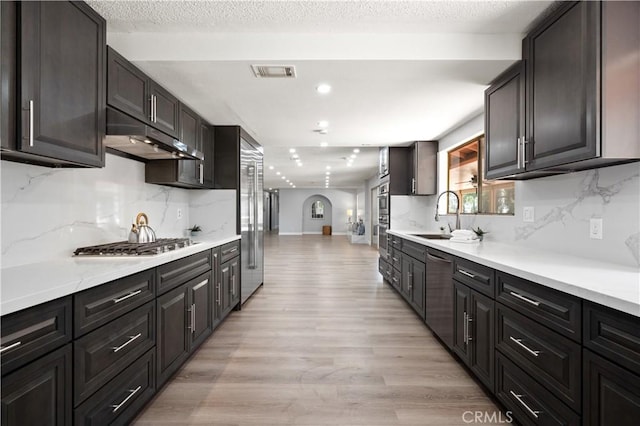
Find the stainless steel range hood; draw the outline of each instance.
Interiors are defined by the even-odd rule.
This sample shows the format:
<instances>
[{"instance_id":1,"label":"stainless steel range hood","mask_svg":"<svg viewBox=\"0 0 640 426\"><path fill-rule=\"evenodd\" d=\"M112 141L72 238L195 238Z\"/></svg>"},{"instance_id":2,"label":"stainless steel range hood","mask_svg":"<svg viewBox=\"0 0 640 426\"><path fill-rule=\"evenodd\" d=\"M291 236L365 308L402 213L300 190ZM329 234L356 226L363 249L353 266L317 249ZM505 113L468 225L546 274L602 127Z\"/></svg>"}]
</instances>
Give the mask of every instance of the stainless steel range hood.
<instances>
[{"instance_id":1,"label":"stainless steel range hood","mask_svg":"<svg viewBox=\"0 0 640 426\"><path fill-rule=\"evenodd\" d=\"M175 159L204 160L204 154L196 149L128 115L110 107L107 107L107 120L106 136L104 140L106 147L137 157L150 160Z\"/></svg>"}]
</instances>

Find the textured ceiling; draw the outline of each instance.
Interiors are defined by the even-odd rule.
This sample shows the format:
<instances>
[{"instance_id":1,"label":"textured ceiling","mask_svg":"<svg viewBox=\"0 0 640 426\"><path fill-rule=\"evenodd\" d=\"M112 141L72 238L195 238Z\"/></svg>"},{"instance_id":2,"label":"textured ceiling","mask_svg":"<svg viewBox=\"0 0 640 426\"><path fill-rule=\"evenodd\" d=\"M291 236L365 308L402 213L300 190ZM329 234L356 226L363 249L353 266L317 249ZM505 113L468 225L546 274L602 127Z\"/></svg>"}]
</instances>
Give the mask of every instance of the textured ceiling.
<instances>
[{"instance_id":1,"label":"textured ceiling","mask_svg":"<svg viewBox=\"0 0 640 426\"><path fill-rule=\"evenodd\" d=\"M488 33L513 33L522 31L522 22L528 23L538 15L548 2L522 1L89 1L88 3L103 15L109 22L109 29L118 32L154 32L158 30L176 32L300 32L345 33L362 32L423 33L427 32Z\"/></svg>"},{"instance_id":2,"label":"textured ceiling","mask_svg":"<svg viewBox=\"0 0 640 426\"><path fill-rule=\"evenodd\" d=\"M331 187L358 188L377 171L377 146L406 145L411 141L435 139L483 110L483 92L491 80L520 57L521 38L532 22L553 3L548 1L248 1L135 1L131 2L89 1L90 5L106 18L109 44L213 124L240 124L264 146L266 167L265 187L289 187L280 177L285 174L298 188L323 186L327 165L331 166ZM295 79L256 79L251 71L251 64L293 64L298 72ZM352 167L347 167L344 158L356 147L362 149ZM320 96L314 89L322 81L334 87L329 95ZM315 131L319 120L329 120L328 135L320 135ZM289 148L297 149L304 165L299 167L290 159ZM320 149L320 142L326 142L328 147Z\"/></svg>"}]
</instances>

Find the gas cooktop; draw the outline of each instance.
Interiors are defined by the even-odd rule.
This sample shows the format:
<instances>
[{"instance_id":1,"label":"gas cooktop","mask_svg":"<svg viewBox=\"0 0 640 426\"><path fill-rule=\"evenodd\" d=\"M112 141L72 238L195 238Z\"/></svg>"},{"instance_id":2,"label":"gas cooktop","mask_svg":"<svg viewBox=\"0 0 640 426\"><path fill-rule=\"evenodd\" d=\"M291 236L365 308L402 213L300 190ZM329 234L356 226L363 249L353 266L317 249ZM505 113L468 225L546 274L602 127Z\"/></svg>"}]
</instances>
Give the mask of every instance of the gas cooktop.
<instances>
[{"instance_id":1,"label":"gas cooktop","mask_svg":"<svg viewBox=\"0 0 640 426\"><path fill-rule=\"evenodd\" d=\"M188 238L178 238L172 239L168 238L166 239L158 239L154 242L146 243L131 243L124 241L106 244L78 248L73 252L77 256L128 256L155 255L190 246L196 244Z\"/></svg>"}]
</instances>

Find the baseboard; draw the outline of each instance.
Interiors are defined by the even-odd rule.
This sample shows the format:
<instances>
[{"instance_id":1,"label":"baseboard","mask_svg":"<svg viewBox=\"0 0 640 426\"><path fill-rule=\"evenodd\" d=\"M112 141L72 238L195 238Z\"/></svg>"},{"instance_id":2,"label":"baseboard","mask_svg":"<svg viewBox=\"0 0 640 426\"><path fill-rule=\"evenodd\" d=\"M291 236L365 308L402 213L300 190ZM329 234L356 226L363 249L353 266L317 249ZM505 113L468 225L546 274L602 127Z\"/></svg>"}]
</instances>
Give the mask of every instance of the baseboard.
<instances>
[{"instance_id":1,"label":"baseboard","mask_svg":"<svg viewBox=\"0 0 640 426\"><path fill-rule=\"evenodd\" d=\"M277 235L283 236L292 235L302 235L302 233L290 232L281 232Z\"/></svg>"}]
</instances>

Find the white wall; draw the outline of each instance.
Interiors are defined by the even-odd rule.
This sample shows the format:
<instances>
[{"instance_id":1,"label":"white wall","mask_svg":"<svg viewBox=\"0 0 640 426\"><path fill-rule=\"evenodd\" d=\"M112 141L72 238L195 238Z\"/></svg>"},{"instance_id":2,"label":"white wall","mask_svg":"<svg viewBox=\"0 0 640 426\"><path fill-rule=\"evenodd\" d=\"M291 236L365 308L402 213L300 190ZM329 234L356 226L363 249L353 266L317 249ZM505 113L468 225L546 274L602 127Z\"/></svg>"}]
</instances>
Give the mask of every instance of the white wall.
<instances>
[{"instance_id":1,"label":"white wall","mask_svg":"<svg viewBox=\"0 0 640 426\"><path fill-rule=\"evenodd\" d=\"M640 266L640 162L525 181L515 181L515 196L516 214L512 216L482 215L463 215L461 221L462 228L479 226L491 232L484 239L506 242L633 266ZM455 225L455 215L441 216L441 222L434 222L435 206L435 196L424 197L392 196L391 201L391 229L418 229L436 231L441 224ZM484 116L480 115L441 138L440 151L456 145L482 133L484 125ZM590 239L588 235L590 217L603 217L603 240ZM526 206L535 207L535 222L526 224L522 220L522 209Z\"/></svg>"},{"instance_id":2,"label":"white wall","mask_svg":"<svg viewBox=\"0 0 640 426\"><path fill-rule=\"evenodd\" d=\"M302 234L303 230L302 215L303 217L303 205L306 199L314 195L320 195L324 196L330 200L332 204L332 230L333 234L346 234L347 210L352 208L355 216L356 202L356 190L324 189L279 189L279 203L280 207L279 216L279 235L297 235Z\"/></svg>"},{"instance_id":3,"label":"white wall","mask_svg":"<svg viewBox=\"0 0 640 426\"><path fill-rule=\"evenodd\" d=\"M1 226L2 267L45 261L71 256L73 251L79 247L125 240L138 212L147 212L151 226L159 238L183 237L187 235L186 228L196 223L202 226L205 233L216 239L235 235L235 201L231 204L230 199L235 199L235 191L189 190L146 184L144 180L144 163L106 154L106 167L97 169L56 169L4 161L0 161L1 189ZM192 198L194 205L194 217L190 217ZM182 219L177 218L177 209L182 210Z\"/></svg>"}]
</instances>

